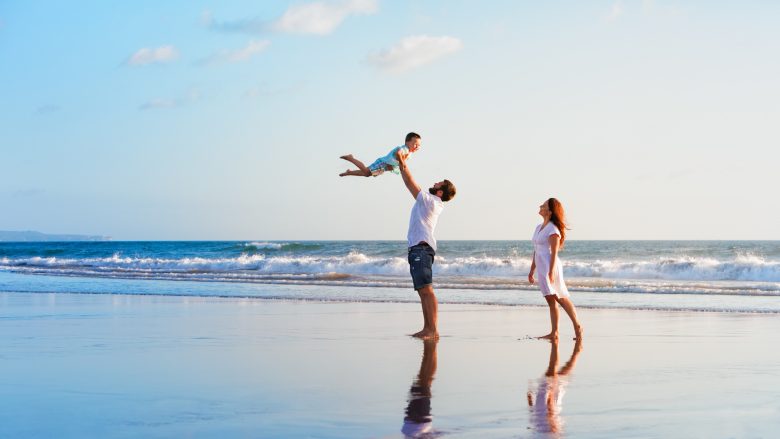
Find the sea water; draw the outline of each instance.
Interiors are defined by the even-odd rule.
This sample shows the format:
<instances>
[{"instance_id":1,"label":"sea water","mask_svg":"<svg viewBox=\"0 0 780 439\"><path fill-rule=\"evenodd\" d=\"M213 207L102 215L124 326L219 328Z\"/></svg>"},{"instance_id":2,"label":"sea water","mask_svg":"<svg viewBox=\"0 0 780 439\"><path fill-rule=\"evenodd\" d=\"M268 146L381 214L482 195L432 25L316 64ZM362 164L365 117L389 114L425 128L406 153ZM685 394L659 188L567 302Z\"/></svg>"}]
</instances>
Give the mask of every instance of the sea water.
<instances>
[{"instance_id":1,"label":"sea water","mask_svg":"<svg viewBox=\"0 0 780 439\"><path fill-rule=\"evenodd\" d=\"M404 241L157 241L153 242L78 242L0 243L0 291L111 294L156 294L354 301L413 301ZM780 241L568 241L560 254L565 278L579 306L765 312L780 312ZM526 305L539 303L537 288L526 281L533 251L529 241L440 241L434 264L434 285L442 302Z\"/></svg>"}]
</instances>

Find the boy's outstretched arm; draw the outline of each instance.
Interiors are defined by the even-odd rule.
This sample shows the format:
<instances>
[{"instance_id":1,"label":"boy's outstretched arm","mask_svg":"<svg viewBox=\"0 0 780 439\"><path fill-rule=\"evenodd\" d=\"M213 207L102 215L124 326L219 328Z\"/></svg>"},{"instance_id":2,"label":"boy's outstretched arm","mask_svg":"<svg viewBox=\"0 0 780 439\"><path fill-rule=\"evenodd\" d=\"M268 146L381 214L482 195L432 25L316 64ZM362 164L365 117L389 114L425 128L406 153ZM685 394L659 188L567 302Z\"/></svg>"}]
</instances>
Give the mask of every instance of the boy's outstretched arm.
<instances>
[{"instance_id":1,"label":"boy's outstretched arm","mask_svg":"<svg viewBox=\"0 0 780 439\"><path fill-rule=\"evenodd\" d=\"M410 172L406 164L406 157L401 157L399 154L399 166L401 175L404 182L407 188L410 192L412 196L416 199L420 191L420 188L415 181Z\"/></svg>"}]
</instances>

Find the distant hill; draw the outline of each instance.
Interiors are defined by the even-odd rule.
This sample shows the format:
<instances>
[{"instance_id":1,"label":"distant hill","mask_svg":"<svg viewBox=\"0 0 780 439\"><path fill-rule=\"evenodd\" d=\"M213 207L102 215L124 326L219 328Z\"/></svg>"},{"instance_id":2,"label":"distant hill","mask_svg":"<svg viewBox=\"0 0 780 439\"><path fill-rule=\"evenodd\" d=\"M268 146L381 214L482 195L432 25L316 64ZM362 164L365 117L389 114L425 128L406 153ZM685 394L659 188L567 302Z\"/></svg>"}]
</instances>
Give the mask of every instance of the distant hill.
<instances>
[{"instance_id":1,"label":"distant hill","mask_svg":"<svg viewBox=\"0 0 780 439\"><path fill-rule=\"evenodd\" d=\"M92 235L58 234L47 234L35 231L0 231L0 242L29 242L52 241L109 241L111 237Z\"/></svg>"}]
</instances>

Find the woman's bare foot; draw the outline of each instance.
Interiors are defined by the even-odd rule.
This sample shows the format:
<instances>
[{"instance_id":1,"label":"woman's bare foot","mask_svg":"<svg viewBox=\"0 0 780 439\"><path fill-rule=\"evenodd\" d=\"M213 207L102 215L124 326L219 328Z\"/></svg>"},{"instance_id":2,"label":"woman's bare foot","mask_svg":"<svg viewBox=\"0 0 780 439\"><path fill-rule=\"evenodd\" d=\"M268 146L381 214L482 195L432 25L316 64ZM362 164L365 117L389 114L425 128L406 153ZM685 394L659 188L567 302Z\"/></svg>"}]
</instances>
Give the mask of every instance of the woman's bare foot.
<instances>
[{"instance_id":1,"label":"woman's bare foot","mask_svg":"<svg viewBox=\"0 0 780 439\"><path fill-rule=\"evenodd\" d=\"M420 338L424 340L432 340L437 339L439 338L439 334L437 332L425 329L422 330L410 336Z\"/></svg>"},{"instance_id":2,"label":"woman's bare foot","mask_svg":"<svg viewBox=\"0 0 780 439\"><path fill-rule=\"evenodd\" d=\"M346 155L340 156L341 159L348 160L348 161L354 158L352 154L348 154Z\"/></svg>"},{"instance_id":3,"label":"woman's bare foot","mask_svg":"<svg viewBox=\"0 0 780 439\"><path fill-rule=\"evenodd\" d=\"M577 340L582 340L583 336L583 331L582 325L578 325L576 326L575 327L575 337L572 339Z\"/></svg>"},{"instance_id":4,"label":"woman's bare foot","mask_svg":"<svg viewBox=\"0 0 780 439\"><path fill-rule=\"evenodd\" d=\"M551 332L551 333L544 336L536 337L539 339L553 340L557 340L558 338L558 333L556 332Z\"/></svg>"}]
</instances>

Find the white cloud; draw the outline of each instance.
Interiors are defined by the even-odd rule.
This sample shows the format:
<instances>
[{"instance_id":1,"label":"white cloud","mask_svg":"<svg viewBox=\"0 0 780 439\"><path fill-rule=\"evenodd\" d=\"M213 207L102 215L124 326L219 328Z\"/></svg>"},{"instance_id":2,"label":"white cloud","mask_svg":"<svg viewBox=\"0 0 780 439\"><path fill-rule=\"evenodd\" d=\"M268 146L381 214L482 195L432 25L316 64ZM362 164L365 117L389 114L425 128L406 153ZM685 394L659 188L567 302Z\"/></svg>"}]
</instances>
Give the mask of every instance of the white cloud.
<instances>
[{"instance_id":1,"label":"white cloud","mask_svg":"<svg viewBox=\"0 0 780 439\"><path fill-rule=\"evenodd\" d=\"M137 51L127 60L127 64L131 66L137 66L146 65L154 63L165 63L175 60L179 55L177 49L171 45L167 45L156 48L142 48Z\"/></svg>"},{"instance_id":2,"label":"white cloud","mask_svg":"<svg viewBox=\"0 0 780 439\"><path fill-rule=\"evenodd\" d=\"M241 62L248 60L255 55L265 50L270 45L270 41L266 40L254 40L249 42L246 46L240 49L232 50L221 50L198 63L201 64L208 64L231 63Z\"/></svg>"},{"instance_id":3,"label":"white cloud","mask_svg":"<svg viewBox=\"0 0 780 439\"><path fill-rule=\"evenodd\" d=\"M425 35L405 37L396 46L369 56L369 63L380 69L393 73L400 73L432 62L438 59L458 51L462 48L463 44L458 38L447 36L433 37Z\"/></svg>"},{"instance_id":4,"label":"white cloud","mask_svg":"<svg viewBox=\"0 0 780 439\"><path fill-rule=\"evenodd\" d=\"M331 34L350 15L372 14L378 10L378 0L334 0L332 1L318 1L294 5L288 8L281 17L273 21L257 18L253 18L229 21L216 21L210 11L204 11L201 20L204 25L213 30L227 32L237 32L255 34L262 34L270 32L276 32L321 35Z\"/></svg>"},{"instance_id":5,"label":"white cloud","mask_svg":"<svg viewBox=\"0 0 780 439\"><path fill-rule=\"evenodd\" d=\"M618 0L611 6L610 13L606 16L606 20L610 22L616 21L623 13L624 9L623 8L623 4L622 0Z\"/></svg>"},{"instance_id":6,"label":"white cloud","mask_svg":"<svg viewBox=\"0 0 780 439\"><path fill-rule=\"evenodd\" d=\"M266 20L254 19L247 19L221 22L214 19L213 14L209 11L205 11L202 15L202 23L211 30L225 32L233 32L255 34L260 34L268 32L268 23Z\"/></svg>"},{"instance_id":7,"label":"white cloud","mask_svg":"<svg viewBox=\"0 0 780 439\"><path fill-rule=\"evenodd\" d=\"M370 14L377 11L377 0L343 0L338 2L314 2L292 6L276 21L271 25L272 29L281 32L322 35L331 34L349 15Z\"/></svg>"}]
</instances>

